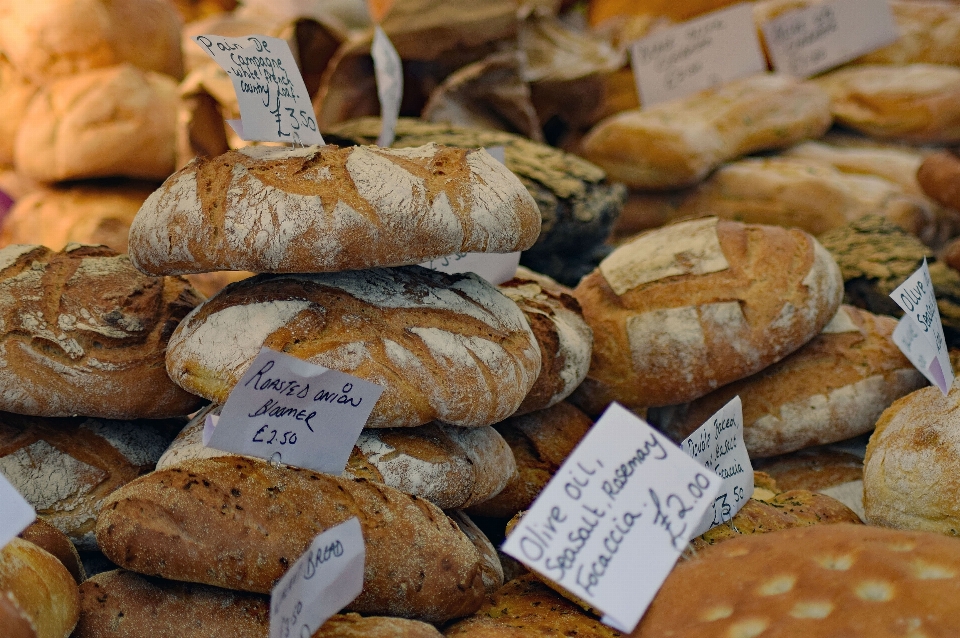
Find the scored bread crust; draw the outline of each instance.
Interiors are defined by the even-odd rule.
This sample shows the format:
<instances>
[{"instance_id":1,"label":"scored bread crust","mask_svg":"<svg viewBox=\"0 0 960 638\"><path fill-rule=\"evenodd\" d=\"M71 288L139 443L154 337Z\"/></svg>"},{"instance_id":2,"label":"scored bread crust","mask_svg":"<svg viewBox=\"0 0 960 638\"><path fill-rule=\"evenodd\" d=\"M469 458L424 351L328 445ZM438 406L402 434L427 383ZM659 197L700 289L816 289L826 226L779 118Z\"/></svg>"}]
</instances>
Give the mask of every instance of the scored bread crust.
<instances>
[{"instance_id":1,"label":"scored bread crust","mask_svg":"<svg viewBox=\"0 0 960 638\"><path fill-rule=\"evenodd\" d=\"M381 385L384 389L365 427L410 427L436 420L457 426L479 426L498 422L516 411L540 373L541 357L534 335L517 305L475 274L449 275L417 266L319 274L261 275L230 285L185 318L171 338L167 352L167 372L180 387L222 404L263 346Z\"/></svg>"},{"instance_id":2,"label":"scored bread crust","mask_svg":"<svg viewBox=\"0 0 960 638\"><path fill-rule=\"evenodd\" d=\"M77 584L67 569L56 557L34 544L19 538L14 538L0 550L0 593L5 592L12 594L13 601L34 624L37 638L67 638L76 624L79 614L79 597Z\"/></svg>"},{"instance_id":3,"label":"scored bread crust","mask_svg":"<svg viewBox=\"0 0 960 638\"><path fill-rule=\"evenodd\" d=\"M170 177L144 204L131 226L129 248L134 265L151 274L179 274L218 270L246 270L254 272L326 272L414 264L458 252L514 252L531 247L540 233L540 213L535 201L517 177L482 149L467 150L430 144L418 148L394 149L363 146L344 148L333 146L298 148L248 147L213 158L198 157Z\"/></svg>"},{"instance_id":4,"label":"scored bread crust","mask_svg":"<svg viewBox=\"0 0 960 638\"><path fill-rule=\"evenodd\" d=\"M358 613L391 615L440 622L471 613L481 605L485 591L480 554L472 542L441 510L429 502L370 481L341 478L288 467L273 467L264 461L234 456L189 461L175 468L153 472L130 483L113 493L102 509L97 526L97 541L104 554L117 565L140 573L246 591L268 593L318 534L355 516L359 519L366 547L363 592L347 608Z\"/></svg>"}]
</instances>

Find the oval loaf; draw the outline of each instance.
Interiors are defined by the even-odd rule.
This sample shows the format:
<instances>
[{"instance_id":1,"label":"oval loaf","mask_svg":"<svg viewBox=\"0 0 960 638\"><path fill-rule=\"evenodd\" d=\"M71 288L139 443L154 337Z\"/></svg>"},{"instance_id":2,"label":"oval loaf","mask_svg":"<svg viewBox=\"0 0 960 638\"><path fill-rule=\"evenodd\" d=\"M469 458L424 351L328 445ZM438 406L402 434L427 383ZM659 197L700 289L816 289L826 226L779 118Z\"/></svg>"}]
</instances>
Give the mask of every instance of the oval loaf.
<instances>
[{"instance_id":1,"label":"oval loaf","mask_svg":"<svg viewBox=\"0 0 960 638\"><path fill-rule=\"evenodd\" d=\"M65 566L54 556L34 544L19 538L14 538L0 550L0 596L8 592L12 601L33 623L37 638L68 638L76 624L79 614L79 597L77 584ZM4 636L7 628L3 627Z\"/></svg>"},{"instance_id":2,"label":"oval loaf","mask_svg":"<svg viewBox=\"0 0 960 638\"><path fill-rule=\"evenodd\" d=\"M270 147L248 147L213 158L196 158L170 177L144 204L131 226L129 248L133 262L142 271L154 274L192 273L214 270L246 270L254 272L326 272L414 264L458 252L513 252L531 247L540 233L540 213L535 201L516 176L482 149L466 150L429 144L418 148L390 149L364 146L345 148L333 146L281 149Z\"/></svg>"}]
</instances>

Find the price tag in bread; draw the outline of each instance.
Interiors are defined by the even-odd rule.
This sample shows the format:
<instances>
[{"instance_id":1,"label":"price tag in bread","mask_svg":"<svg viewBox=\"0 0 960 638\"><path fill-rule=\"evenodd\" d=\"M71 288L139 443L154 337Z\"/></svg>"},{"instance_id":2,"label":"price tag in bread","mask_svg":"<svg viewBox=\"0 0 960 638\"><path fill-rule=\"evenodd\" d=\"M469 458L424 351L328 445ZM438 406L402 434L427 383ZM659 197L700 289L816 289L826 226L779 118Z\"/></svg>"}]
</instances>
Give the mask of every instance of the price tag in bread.
<instances>
[{"instance_id":1,"label":"price tag in bread","mask_svg":"<svg viewBox=\"0 0 960 638\"><path fill-rule=\"evenodd\" d=\"M278 581L271 592L270 613L270 638L309 638L331 617L351 602L361 593L363 586L365 547L359 520L354 517L319 534L303 554Z\"/></svg>"},{"instance_id":2,"label":"price tag in bread","mask_svg":"<svg viewBox=\"0 0 960 638\"><path fill-rule=\"evenodd\" d=\"M502 550L604 613L603 622L623 632L631 633L722 488L720 477L690 457L653 428L618 404L611 405L570 455L504 543Z\"/></svg>"},{"instance_id":3,"label":"price tag in bread","mask_svg":"<svg viewBox=\"0 0 960 638\"><path fill-rule=\"evenodd\" d=\"M761 25L773 66L776 71L800 77L808 77L841 64L891 43L899 37L889 0L829 0L815 5L785 13Z\"/></svg>"},{"instance_id":4,"label":"price tag in bread","mask_svg":"<svg viewBox=\"0 0 960 638\"><path fill-rule=\"evenodd\" d=\"M720 492L691 536L697 536L733 518L751 496L754 490L753 471L743 438L744 429L741 398L737 395L681 443L681 449L705 467L716 473L722 481Z\"/></svg>"},{"instance_id":5,"label":"price tag in bread","mask_svg":"<svg viewBox=\"0 0 960 638\"><path fill-rule=\"evenodd\" d=\"M374 29L374 34L371 52L378 95L381 107L381 129L376 145L383 147L392 145L395 138L395 132L399 116L403 92L403 71L400 56L381 27L378 23Z\"/></svg>"},{"instance_id":6,"label":"price tag in bread","mask_svg":"<svg viewBox=\"0 0 960 638\"><path fill-rule=\"evenodd\" d=\"M288 44L283 39L258 35L239 37L225 37L213 35L200 35L193 38L228 74L234 86L241 114L241 122L228 121L243 140L297 143L308 145L324 143L315 118L311 99Z\"/></svg>"},{"instance_id":7,"label":"price tag in bread","mask_svg":"<svg viewBox=\"0 0 960 638\"><path fill-rule=\"evenodd\" d=\"M35 510L14 487L2 473L0 473L0 548L5 546L32 523L36 518Z\"/></svg>"},{"instance_id":8,"label":"price tag in bread","mask_svg":"<svg viewBox=\"0 0 960 638\"><path fill-rule=\"evenodd\" d=\"M756 29L751 4L741 3L734 6L710 13L653 34L637 41L631 46L631 62L642 107L679 98L766 70L766 66Z\"/></svg>"},{"instance_id":9,"label":"price tag in bread","mask_svg":"<svg viewBox=\"0 0 960 638\"><path fill-rule=\"evenodd\" d=\"M205 423L205 429L213 425L207 446L239 454L253 456L334 475L341 474L360 433L383 390L381 386L335 370L331 370L264 347L230 394L222 409L218 423Z\"/></svg>"},{"instance_id":10,"label":"price tag in bread","mask_svg":"<svg viewBox=\"0 0 960 638\"><path fill-rule=\"evenodd\" d=\"M946 396L953 382L954 376L947 349L942 324L926 259L924 259L922 266L889 295L906 313L893 332L894 342L917 369Z\"/></svg>"}]
</instances>

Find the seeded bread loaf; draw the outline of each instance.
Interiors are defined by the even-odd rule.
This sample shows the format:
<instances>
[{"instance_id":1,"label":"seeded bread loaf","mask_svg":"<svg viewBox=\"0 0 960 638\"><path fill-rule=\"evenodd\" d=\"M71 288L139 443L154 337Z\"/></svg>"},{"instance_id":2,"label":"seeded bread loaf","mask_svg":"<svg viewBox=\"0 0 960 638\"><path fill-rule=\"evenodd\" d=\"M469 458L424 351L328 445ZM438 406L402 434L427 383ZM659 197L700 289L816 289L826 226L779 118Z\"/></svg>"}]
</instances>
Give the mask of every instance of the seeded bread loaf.
<instances>
[{"instance_id":1,"label":"seeded bread loaf","mask_svg":"<svg viewBox=\"0 0 960 638\"><path fill-rule=\"evenodd\" d=\"M266 594L320 532L356 516L360 522L366 547L363 593L348 606L359 613L392 615L439 622L473 613L480 605L485 594L480 553L454 522L431 503L373 482L335 477L289 467L273 467L267 462L233 456L191 461L141 477L113 493L101 511L97 526L97 542L106 556L120 566L144 574Z\"/></svg>"},{"instance_id":2,"label":"seeded bread loaf","mask_svg":"<svg viewBox=\"0 0 960 638\"><path fill-rule=\"evenodd\" d=\"M540 373L540 351L530 327L517 305L475 274L449 275L417 266L321 274L261 275L231 285L186 317L172 336L167 353L167 372L180 387L222 404L263 346L379 384L385 388L367 422L367 427L410 427L436 420L463 427L496 423L516 411Z\"/></svg>"},{"instance_id":3,"label":"seeded bread loaf","mask_svg":"<svg viewBox=\"0 0 960 638\"><path fill-rule=\"evenodd\" d=\"M0 550L0 594L21 610L23 615L30 619L36 631L37 638L68 638L76 623L79 615L79 600L77 584L62 563L52 555L34 544L17 537Z\"/></svg>"},{"instance_id":4,"label":"seeded bread loaf","mask_svg":"<svg viewBox=\"0 0 960 638\"><path fill-rule=\"evenodd\" d=\"M169 178L144 204L131 227L129 249L136 267L153 274L177 274L218 270L246 270L254 272L326 272L414 264L458 252L513 252L531 247L540 232L540 215L536 203L516 176L482 149L466 150L429 144L418 148L398 149L324 146L299 149L251 146L213 158L197 158Z\"/></svg>"}]
</instances>

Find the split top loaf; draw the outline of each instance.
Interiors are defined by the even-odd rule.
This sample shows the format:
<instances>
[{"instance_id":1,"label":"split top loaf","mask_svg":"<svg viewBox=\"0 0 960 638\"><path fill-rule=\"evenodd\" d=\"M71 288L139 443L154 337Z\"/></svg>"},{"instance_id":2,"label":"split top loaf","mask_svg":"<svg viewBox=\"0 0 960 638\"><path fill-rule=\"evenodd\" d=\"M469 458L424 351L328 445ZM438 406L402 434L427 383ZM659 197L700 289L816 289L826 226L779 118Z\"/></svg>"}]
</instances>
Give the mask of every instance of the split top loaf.
<instances>
[{"instance_id":1,"label":"split top loaf","mask_svg":"<svg viewBox=\"0 0 960 638\"><path fill-rule=\"evenodd\" d=\"M133 263L144 272L154 274L193 273L217 270L248 270L254 272L327 272L413 264L458 252L510 253L531 247L540 233L540 214L536 202L516 176L482 149L467 150L428 144L419 148L393 149L333 146L298 148L249 147L213 158L196 158L172 176L143 204L130 229L129 250Z\"/></svg>"}]
</instances>

